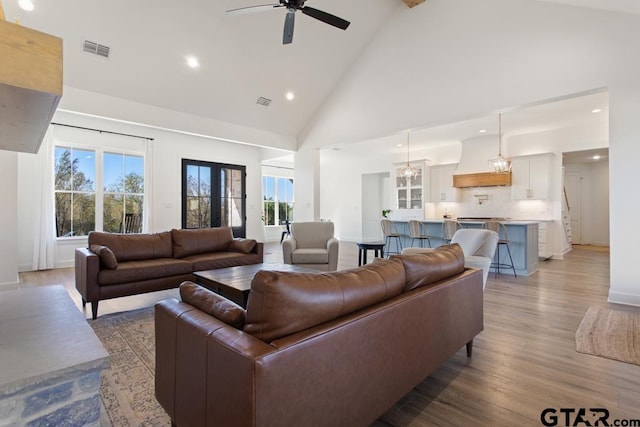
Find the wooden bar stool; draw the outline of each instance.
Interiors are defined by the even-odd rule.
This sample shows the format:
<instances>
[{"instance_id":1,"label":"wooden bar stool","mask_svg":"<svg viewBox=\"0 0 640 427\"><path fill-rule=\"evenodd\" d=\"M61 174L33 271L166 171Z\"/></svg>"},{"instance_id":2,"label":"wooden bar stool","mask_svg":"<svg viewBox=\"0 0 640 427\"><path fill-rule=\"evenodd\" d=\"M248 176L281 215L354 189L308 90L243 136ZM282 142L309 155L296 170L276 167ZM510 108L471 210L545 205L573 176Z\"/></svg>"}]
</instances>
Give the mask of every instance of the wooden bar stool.
<instances>
[{"instance_id":1,"label":"wooden bar stool","mask_svg":"<svg viewBox=\"0 0 640 427\"><path fill-rule=\"evenodd\" d=\"M507 269L512 269L515 278L517 276L510 249L507 229L504 224L498 221L488 221L483 224L483 228L494 231L498 234L499 238L496 253L496 262L492 263L491 266L495 271L496 275L500 274L500 268ZM510 263L501 262L500 255L500 246L506 246L508 256Z\"/></svg>"},{"instance_id":2,"label":"wooden bar stool","mask_svg":"<svg viewBox=\"0 0 640 427\"><path fill-rule=\"evenodd\" d=\"M410 220L408 224L409 228L409 235L411 238L411 246L413 246L415 240L418 239L419 243L419 247L424 247L424 241L426 240L429 248L431 248L431 244L429 235L423 231L423 225L420 221L416 220Z\"/></svg>"}]
</instances>

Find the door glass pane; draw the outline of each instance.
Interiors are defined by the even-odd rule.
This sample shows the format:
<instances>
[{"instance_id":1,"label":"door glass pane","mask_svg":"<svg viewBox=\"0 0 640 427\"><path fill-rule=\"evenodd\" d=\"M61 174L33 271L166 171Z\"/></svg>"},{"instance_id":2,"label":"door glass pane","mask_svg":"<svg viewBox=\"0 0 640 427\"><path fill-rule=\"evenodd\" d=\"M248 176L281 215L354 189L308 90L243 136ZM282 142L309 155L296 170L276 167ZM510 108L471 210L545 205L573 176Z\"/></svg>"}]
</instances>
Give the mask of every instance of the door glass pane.
<instances>
[{"instance_id":1,"label":"door glass pane","mask_svg":"<svg viewBox=\"0 0 640 427\"><path fill-rule=\"evenodd\" d=\"M200 223L199 198L197 197L186 197L186 212L187 210L186 219L186 228L199 228Z\"/></svg>"},{"instance_id":2,"label":"door glass pane","mask_svg":"<svg viewBox=\"0 0 640 427\"><path fill-rule=\"evenodd\" d=\"M208 227L212 226L211 225L211 216L212 210L211 201L211 197L208 196L204 197L199 197L199 221L198 228Z\"/></svg>"},{"instance_id":3,"label":"door glass pane","mask_svg":"<svg viewBox=\"0 0 640 427\"><path fill-rule=\"evenodd\" d=\"M211 196L211 167L205 167L201 166L199 169L199 196Z\"/></svg>"},{"instance_id":4,"label":"door glass pane","mask_svg":"<svg viewBox=\"0 0 640 427\"><path fill-rule=\"evenodd\" d=\"M187 167L187 177L186 190L187 196L197 196L199 193L199 166L189 165Z\"/></svg>"}]
</instances>

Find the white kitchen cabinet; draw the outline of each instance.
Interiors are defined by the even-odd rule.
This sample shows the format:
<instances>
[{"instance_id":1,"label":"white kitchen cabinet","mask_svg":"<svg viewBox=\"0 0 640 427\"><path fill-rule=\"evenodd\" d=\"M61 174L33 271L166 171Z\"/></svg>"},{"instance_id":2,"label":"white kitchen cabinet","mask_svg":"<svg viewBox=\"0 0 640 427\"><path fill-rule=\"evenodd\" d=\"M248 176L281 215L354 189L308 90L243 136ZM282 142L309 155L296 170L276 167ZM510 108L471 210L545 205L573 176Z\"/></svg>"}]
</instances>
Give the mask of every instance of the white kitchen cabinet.
<instances>
[{"instance_id":1,"label":"white kitchen cabinet","mask_svg":"<svg viewBox=\"0 0 640 427\"><path fill-rule=\"evenodd\" d=\"M396 167L395 174L397 209L400 210L423 210L423 190L424 184L423 180L424 174L424 163L411 164L419 169L419 171L415 177L407 178L402 174L403 169L406 165Z\"/></svg>"},{"instance_id":2,"label":"white kitchen cabinet","mask_svg":"<svg viewBox=\"0 0 640 427\"><path fill-rule=\"evenodd\" d=\"M460 189L453 187L453 176L455 169L456 171L457 164L450 164L446 165L431 166L430 170L430 203L449 202L458 202Z\"/></svg>"},{"instance_id":3,"label":"white kitchen cabinet","mask_svg":"<svg viewBox=\"0 0 640 427\"><path fill-rule=\"evenodd\" d=\"M553 224L542 221L538 225L538 254L539 258L544 259L548 259L552 257L552 243L550 240L550 232L549 228Z\"/></svg>"},{"instance_id":4,"label":"white kitchen cabinet","mask_svg":"<svg viewBox=\"0 0 640 427\"><path fill-rule=\"evenodd\" d=\"M512 175L511 196L513 200L545 200L549 198L549 191L551 180L553 153L541 155L512 158Z\"/></svg>"}]
</instances>

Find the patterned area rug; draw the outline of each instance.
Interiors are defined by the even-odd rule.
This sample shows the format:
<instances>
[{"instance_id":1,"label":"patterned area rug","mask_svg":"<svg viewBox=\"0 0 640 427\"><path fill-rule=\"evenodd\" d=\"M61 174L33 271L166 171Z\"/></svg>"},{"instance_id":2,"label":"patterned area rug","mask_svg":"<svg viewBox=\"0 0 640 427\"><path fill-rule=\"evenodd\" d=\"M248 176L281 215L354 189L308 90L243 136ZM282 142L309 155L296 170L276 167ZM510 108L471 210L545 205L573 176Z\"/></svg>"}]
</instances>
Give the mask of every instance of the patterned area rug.
<instances>
[{"instance_id":1,"label":"patterned area rug","mask_svg":"<svg viewBox=\"0 0 640 427\"><path fill-rule=\"evenodd\" d=\"M584 317L576 333L576 350L581 353L585 353L633 364L640 365L640 313L615 310L603 307L590 307Z\"/></svg>"},{"instance_id":2,"label":"patterned area rug","mask_svg":"<svg viewBox=\"0 0 640 427\"><path fill-rule=\"evenodd\" d=\"M154 307L101 316L89 323L111 357L111 367L103 372L100 392L103 406L101 421L101 426L170 426L170 419L156 400L154 394L155 351L154 330Z\"/></svg>"}]
</instances>

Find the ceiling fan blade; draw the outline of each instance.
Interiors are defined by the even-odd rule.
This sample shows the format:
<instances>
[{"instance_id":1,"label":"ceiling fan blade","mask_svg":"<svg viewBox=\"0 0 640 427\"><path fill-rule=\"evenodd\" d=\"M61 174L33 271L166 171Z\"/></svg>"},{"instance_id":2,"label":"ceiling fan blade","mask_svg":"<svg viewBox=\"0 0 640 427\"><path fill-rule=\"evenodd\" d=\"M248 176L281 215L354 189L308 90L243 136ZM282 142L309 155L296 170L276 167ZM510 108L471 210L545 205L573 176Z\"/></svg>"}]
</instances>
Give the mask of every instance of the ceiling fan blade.
<instances>
[{"instance_id":1,"label":"ceiling fan blade","mask_svg":"<svg viewBox=\"0 0 640 427\"><path fill-rule=\"evenodd\" d=\"M350 22L336 16L320 10L310 7L306 6L300 9L300 10L305 14L321 21L328 24L341 29L346 30L350 24Z\"/></svg>"},{"instance_id":2,"label":"ceiling fan blade","mask_svg":"<svg viewBox=\"0 0 640 427\"><path fill-rule=\"evenodd\" d=\"M278 8L285 7L280 4L266 4L264 5L258 5L229 10L226 12L232 15L243 15L241 14L260 12L271 10Z\"/></svg>"},{"instance_id":3,"label":"ceiling fan blade","mask_svg":"<svg viewBox=\"0 0 640 427\"><path fill-rule=\"evenodd\" d=\"M285 20L283 36L283 44L291 44L292 42L294 29L295 17L295 9L288 9Z\"/></svg>"}]
</instances>

